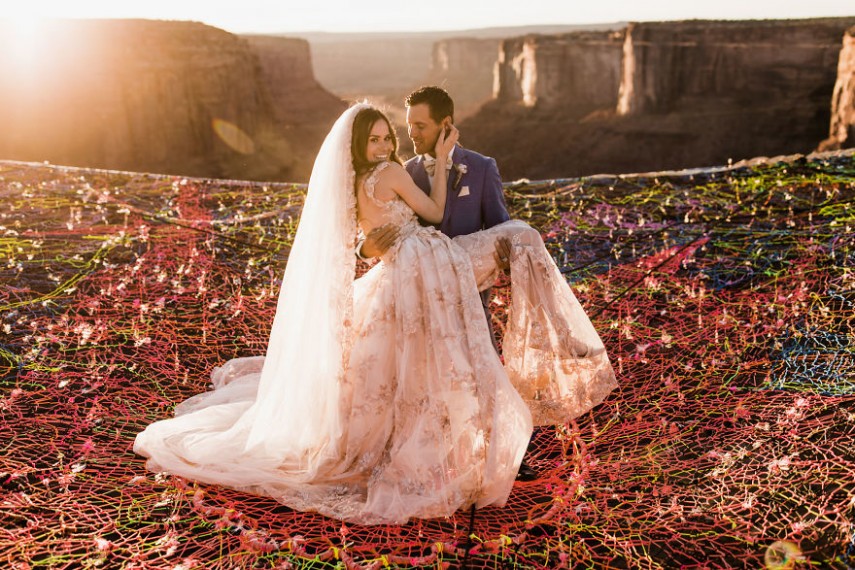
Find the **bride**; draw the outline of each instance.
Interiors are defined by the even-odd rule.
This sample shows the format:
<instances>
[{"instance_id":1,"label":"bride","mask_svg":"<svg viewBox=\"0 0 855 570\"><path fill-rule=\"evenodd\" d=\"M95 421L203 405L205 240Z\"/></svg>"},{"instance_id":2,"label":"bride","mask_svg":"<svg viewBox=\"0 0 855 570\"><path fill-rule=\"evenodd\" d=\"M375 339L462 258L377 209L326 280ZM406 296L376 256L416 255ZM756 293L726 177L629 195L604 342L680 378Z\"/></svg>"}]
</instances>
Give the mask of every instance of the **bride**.
<instances>
[{"instance_id":1,"label":"bride","mask_svg":"<svg viewBox=\"0 0 855 570\"><path fill-rule=\"evenodd\" d=\"M538 232L520 221L510 221L481 232L451 239L418 223L417 216L439 223L446 199L446 167L439 163L429 197L412 182L396 155L397 142L386 115L368 104L357 104L343 113L327 136L315 162L300 223L286 267L265 357L233 359L212 372L213 389L176 405L175 417L153 423L137 436L133 450L148 458L147 468L269 496L293 508L362 524L402 524L410 518L444 517L469 506L504 505L510 492L534 425L563 423L597 405L615 386L615 377L601 340L545 248ZM495 241L503 237L511 240L511 310L504 340L504 366L494 350L478 291L491 286L496 276ZM356 280L354 248L358 225L365 233L386 223L400 227L400 238L368 273ZM457 140L458 132L452 125L436 144L437 161L443 163Z\"/></svg>"}]
</instances>

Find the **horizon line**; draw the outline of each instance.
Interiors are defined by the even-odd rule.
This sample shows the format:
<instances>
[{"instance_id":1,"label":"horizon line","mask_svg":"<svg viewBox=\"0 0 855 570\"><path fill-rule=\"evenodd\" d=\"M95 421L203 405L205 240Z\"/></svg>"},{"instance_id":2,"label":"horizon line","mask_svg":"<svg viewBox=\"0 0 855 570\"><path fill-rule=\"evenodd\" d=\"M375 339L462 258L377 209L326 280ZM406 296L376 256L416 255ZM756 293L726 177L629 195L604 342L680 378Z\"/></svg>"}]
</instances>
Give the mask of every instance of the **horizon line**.
<instances>
[{"instance_id":1,"label":"horizon line","mask_svg":"<svg viewBox=\"0 0 855 570\"><path fill-rule=\"evenodd\" d=\"M63 16L28 16L24 18L0 17L0 22L31 21L136 21L197 23L217 28L238 35L281 35L296 34L319 35L367 35L390 34L423 35L450 33L468 33L494 30L536 28L604 27L637 24L677 22L760 22L783 21L804 21L855 18L855 11L850 15L836 15L803 17L799 16L793 17L745 18L688 18L680 17L650 20L638 20L634 19L605 21L582 22L536 23L459 28L436 28L428 30L398 29L348 30L308 29L290 29L265 31L242 29L230 29L222 25L197 19L130 17L85 17Z\"/></svg>"}]
</instances>

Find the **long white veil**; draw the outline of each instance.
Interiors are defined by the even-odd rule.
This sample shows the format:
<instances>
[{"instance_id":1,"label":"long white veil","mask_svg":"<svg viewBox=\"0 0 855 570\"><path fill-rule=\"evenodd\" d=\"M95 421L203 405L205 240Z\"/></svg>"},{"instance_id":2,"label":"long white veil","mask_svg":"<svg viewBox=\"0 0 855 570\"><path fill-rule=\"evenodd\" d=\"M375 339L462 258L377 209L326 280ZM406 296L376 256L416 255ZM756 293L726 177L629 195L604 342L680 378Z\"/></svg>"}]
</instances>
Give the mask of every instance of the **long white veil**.
<instances>
[{"instance_id":1,"label":"long white veil","mask_svg":"<svg viewBox=\"0 0 855 570\"><path fill-rule=\"evenodd\" d=\"M316 158L298 228L285 271L265 357L235 358L212 372L214 390L193 396L175 407L175 417L150 424L135 440L134 451L150 458L149 467L209 482L253 489L279 497L309 479L326 457L336 456L342 426L339 412L341 385L352 341L350 334L355 270L356 206L351 150L352 125L357 112L370 106L361 103L345 111L334 124Z\"/></svg>"},{"instance_id":2,"label":"long white veil","mask_svg":"<svg viewBox=\"0 0 855 570\"><path fill-rule=\"evenodd\" d=\"M348 355L355 269L356 207L351 150L352 127L356 113L370 106L360 103L346 110L335 123L318 153L309 182L307 195L292 248L287 262L258 389L251 429L246 442L246 449L262 445L269 454L277 455L278 450L314 449L323 441L335 441L341 426L336 424L340 385ZM326 422L308 421L308 418L326 418Z\"/></svg>"}]
</instances>

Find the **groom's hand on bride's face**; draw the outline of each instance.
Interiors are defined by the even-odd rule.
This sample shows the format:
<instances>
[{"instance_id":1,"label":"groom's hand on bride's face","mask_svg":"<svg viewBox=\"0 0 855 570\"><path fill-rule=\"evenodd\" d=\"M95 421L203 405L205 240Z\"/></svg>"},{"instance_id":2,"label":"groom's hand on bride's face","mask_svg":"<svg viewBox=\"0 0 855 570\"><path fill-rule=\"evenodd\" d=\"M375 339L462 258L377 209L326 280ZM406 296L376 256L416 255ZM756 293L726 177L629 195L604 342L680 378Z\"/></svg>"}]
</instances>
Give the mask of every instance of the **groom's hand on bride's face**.
<instances>
[{"instance_id":1,"label":"groom's hand on bride's face","mask_svg":"<svg viewBox=\"0 0 855 570\"><path fill-rule=\"evenodd\" d=\"M367 258L374 258L382 255L394 244L398 237L399 229L392 225L387 224L373 229L367 234L361 250L362 255Z\"/></svg>"}]
</instances>

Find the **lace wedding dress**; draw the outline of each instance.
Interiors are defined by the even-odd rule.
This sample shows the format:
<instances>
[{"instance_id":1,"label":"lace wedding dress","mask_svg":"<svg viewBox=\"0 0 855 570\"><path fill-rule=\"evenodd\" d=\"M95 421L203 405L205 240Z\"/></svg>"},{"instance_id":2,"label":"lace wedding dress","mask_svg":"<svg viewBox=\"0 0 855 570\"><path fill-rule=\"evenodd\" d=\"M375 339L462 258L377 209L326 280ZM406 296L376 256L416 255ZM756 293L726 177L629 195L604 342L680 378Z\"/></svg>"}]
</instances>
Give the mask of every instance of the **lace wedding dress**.
<instances>
[{"instance_id":1,"label":"lace wedding dress","mask_svg":"<svg viewBox=\"0 0 855 570\"><path fill-rule=\"evenodd\" d=\"M410 518L444 517L466 507L505 504L532 431L532 419L539 424L563 423L597 405L615 386L614 375L599 337L545 249L538 233L524 223L512 221L476 234L449 239L433 228L420 226L411 208L399 198L385 203L374 197L373 186L387 163L379 165L364 182L365 195L384 211L384 220L402 228L397 243L362 277L354 281L352 251L356 214L352 168L348 167L350 126L360 105L347 111L334 126L316 162L298 234L288 262L266 357L234 359L212 373L214 389L177 405L174 418L153 423L137 436L134 451L149 458L148 468L272 497L288 506L362 524L402 524ZM490 286L497 272L493 256L496 237L509 236L513 245L511 264L512 309L504 342L505 366L494 350L478 291ZM347 173L342 179L327 180L319 167Z\"/></svg>"}]
</instances>

